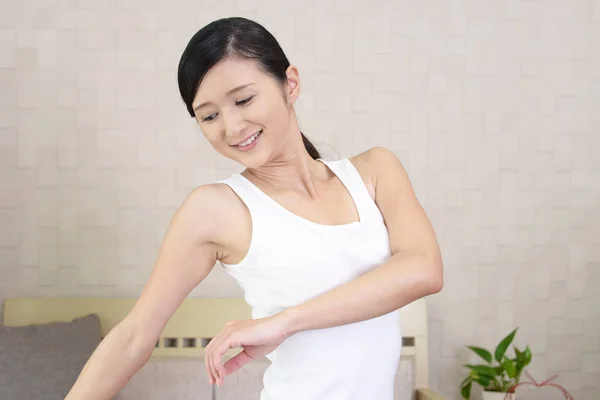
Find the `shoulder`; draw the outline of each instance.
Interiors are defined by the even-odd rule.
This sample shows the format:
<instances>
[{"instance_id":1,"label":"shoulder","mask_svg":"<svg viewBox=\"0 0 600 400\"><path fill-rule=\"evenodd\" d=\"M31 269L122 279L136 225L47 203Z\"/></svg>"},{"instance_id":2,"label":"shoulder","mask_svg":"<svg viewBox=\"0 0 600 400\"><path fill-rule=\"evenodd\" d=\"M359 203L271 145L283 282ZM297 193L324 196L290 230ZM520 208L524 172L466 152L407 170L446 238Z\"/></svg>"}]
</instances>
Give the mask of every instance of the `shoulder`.
<instances>
[{"instance_id":1,"label":"shoulder","mask_svg":"<svg viewBox=\"0 0 600 400\"><path fill-rule=\"evenodd\" d=\"M229 241L229 233L236 228L236 221L240 222L245 216L244 211L244 205L234 192L226 184L220 183L211 183L196 187L190 191L184 200L178 211L184 214L188 223L197 225L197 229L203 232L205 237L209 237L211 241L219 247L225 246Z\"/></svg>"},{"instance_id":2,"label":"shoulder","mask_svg":"<svg viewBox=\"0 0 600 400\"><path fill-rule=\"evenodd\" d=\"M409 180L404 167L400 160L393 151L387 148L379 146L375 146L367 150L349 158L349 159L362 176L365 182L370 181L376 191L378 182L395 181L399 183L403 180Z\"/></svg>"},{"instance_id":3,"label":"shoulder","mask_svg":"<svg viewBox=\"0 0 600 400\"><path fill-rule=\"evenodd\" d=\"M380 146L376 146L350 157L349 159L356 167L374 172L384 170L389 167L396 168L401 168L402 165L399 159L392 150Z\"/></svg>"}]
</instances>

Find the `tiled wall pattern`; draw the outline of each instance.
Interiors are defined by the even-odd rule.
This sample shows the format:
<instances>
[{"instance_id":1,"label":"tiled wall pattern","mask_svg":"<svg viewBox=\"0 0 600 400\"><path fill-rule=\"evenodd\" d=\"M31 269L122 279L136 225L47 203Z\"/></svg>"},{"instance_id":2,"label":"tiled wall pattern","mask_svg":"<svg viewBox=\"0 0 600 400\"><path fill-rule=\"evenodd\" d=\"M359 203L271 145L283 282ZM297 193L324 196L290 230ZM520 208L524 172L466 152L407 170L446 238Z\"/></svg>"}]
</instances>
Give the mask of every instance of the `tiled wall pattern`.
<instances>
[{"instance_id":1,"label":"tiled wall pattern","mask_svg":"<svg viewBox=\"0 0 600 400\"><path fill-rule=\"evenodd\" d=\"M491 347L516 326L520 326L517 343L530 345L535 355L531 371L538 380L555 374L577 399L600 399L600 90L600 0L438 0L416 1L382 0L236 0L169 1L149 0L27 0L0 4L0 299L10 296L136 296L150 273L163 234L176 207L192 187L220 179L241 168L216 153L204 139L177 96L176 67L183 48L199 28L217 17L239 15L256 19L274 33L292 62L299 66L303 87L297 109L302 129L330 157L346 157L376 145L392 148L404 163L438 233L445 257L445 289L430 300L432 386L455 399L468 356L463 347L469 343ZM196 296L239 296L241 290L218 268L191 295Z\"/></svg>"}]
</instances>

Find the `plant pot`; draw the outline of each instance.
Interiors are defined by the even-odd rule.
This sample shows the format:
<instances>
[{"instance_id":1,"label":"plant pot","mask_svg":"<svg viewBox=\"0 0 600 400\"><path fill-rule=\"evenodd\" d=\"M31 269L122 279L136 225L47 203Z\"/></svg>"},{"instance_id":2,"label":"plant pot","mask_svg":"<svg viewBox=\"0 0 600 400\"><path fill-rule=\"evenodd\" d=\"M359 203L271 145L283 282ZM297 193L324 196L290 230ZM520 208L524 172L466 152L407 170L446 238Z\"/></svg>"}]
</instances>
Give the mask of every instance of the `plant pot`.
<instances>
[{"instance_id":1,"label":"plant pot","mask_svg":"<svg viewBox=\"0 0 600 400\"><path fill-rule=\"evenodd\" d=\"M516 400L516 395L513 393L508 394L508 393L499 392L483 391L483 400Z\"/></svg>"}]
</instances>

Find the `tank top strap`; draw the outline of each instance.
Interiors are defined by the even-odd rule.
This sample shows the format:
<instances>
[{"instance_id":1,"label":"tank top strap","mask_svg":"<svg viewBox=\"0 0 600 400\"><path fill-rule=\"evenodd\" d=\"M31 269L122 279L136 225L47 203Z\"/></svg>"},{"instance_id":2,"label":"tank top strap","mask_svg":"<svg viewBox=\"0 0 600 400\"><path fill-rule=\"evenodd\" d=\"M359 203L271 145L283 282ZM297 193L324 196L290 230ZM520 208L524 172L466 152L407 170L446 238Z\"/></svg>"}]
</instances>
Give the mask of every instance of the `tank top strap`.
<instances>
[{"instance_id":1,"label":"tank top strap","mask_svg":"<svg viewBox=\"0 0 600 400\"><path fill-rule=\"evenodd\" d=\"M348 190L354 201L358 211L362 225L369 222L381 222L382 216L359 172L348 158L338 160L332 161L327 161L323 159L317 159L329 167L336 175Z\"/></svg>"},{"instance_id":2,"label":"tank top strap","mask_svg":"<svg viewBox=\"0 0 600 400\"><path fill-rule=\"evenodd\" d=\"M248 208L252 222L253 240L254 241L256 237L268 230L268 226L265 225L273 211L268 203L267 204L257 191L257 188L254 186L241 175L237 173L225 179L218 180L217 183L222 183L227 185L232 189Z\"/></svg>"},{"instance_id":3,"label":"tank top strap","mask_svg":"<svg viewBox=\"0 0 600 400\"><path fill-rule=\"evenodd\" d=\"M253 230L258 234L269 226L260 227L263 221L269 221L273 219L274 215L278 215L287 220L293 215L292 221L301 219L285 209L243 176L238 173L216 182L227 184L238 196L244 202L248 209L253 222ZM348 158L331 161L320 159L316 159L326 165L338 178L347 189L354 202L358 212L361 226L373 222L378 223L383 219L360 174Z\"/></svg>"}]
</instances>

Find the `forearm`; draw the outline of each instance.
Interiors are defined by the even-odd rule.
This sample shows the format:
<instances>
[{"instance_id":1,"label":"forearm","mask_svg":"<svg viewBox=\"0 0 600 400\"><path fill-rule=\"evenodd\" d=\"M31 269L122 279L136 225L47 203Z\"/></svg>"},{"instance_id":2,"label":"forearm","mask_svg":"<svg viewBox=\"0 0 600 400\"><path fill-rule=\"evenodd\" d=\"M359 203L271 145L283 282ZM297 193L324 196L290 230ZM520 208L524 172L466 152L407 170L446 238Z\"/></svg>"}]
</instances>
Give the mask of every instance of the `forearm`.
<instances>
[{"instance_id":1,"label":"forearm","mask_svg":"<svg viewBox=\"0 0 600 400\"><path fill-rule=\"evenodd\" d=\"M135 351L133 334L124 325L114 327L97 347L83 368L65 400L109 400L115 397L131 378L149 359L152 351Z\"/></svg>"},{"instance_id":2,"label":"forearm","mask_svg":"<svg viewBox=\"0 0 600 400\"><path fill-rule=\"evenodd\" d=\"M374 318L389 313L425 296L440 291L442 282L441 260L436 260L412 253L396 253L381 265L349 282L339 286L302 304L284 311L289 335L305 330L318 329L348 324Z\"/></svg>"}]
</instances>

